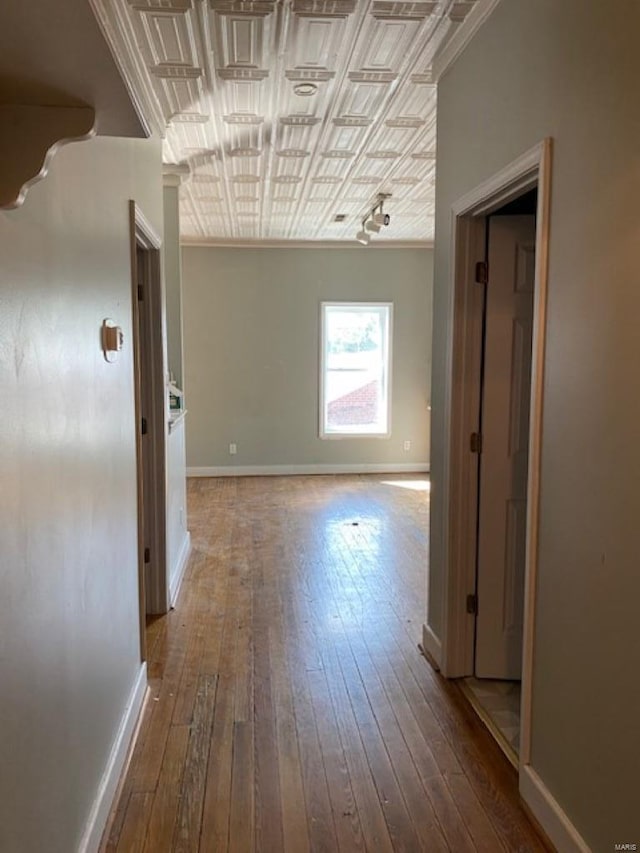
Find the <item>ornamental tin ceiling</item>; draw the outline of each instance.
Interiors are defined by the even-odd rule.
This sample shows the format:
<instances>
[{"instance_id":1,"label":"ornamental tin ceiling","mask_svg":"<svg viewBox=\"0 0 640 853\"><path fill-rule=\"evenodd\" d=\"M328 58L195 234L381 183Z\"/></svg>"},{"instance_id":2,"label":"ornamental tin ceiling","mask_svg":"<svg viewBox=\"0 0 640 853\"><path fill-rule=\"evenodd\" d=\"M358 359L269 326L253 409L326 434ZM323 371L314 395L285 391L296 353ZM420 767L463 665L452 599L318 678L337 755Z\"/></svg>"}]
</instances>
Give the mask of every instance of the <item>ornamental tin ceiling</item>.
<instances>
[{"instance_id":1,"label":"ornamental tin ceiling","mask_svg":"<svg viewBox=\"0 0 640 853\"><path fill-rule=\"evenodd\" d=\"M180 189L181 236L185 242L240 242L296 240L351 241L379 192L392 194L384 206L392 221L372 241L429 241L433 240L436 127L436 90L433 71L434 59L460 27L478 0L404 2L340 0L93 0L93 5L149 128L164 137L163 159L182 177Z\"/></svg>"}]
</instances>

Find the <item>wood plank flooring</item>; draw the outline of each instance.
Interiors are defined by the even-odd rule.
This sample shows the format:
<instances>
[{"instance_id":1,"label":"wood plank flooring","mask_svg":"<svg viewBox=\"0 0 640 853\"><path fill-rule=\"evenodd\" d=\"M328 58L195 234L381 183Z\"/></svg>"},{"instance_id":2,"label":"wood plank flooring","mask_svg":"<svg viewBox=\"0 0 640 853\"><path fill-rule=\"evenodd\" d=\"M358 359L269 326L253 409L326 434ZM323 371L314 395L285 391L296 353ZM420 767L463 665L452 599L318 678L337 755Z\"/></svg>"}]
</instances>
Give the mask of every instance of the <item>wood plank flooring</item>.
<instances>
[{"instance_id":1,"label":"wood plank flooring","mask_svg":"<svg viewBox=\"0 0 640 853\"><path fill-rule=\"evenodd\" d=\"M103 853L224 852L301 853L413 851L547 851L519 803L516 774L454 686L434 672L417 650L424 618L428 533L428 494L415 476L308 477L202 479L189 481L189 522L194 548L176 610L148 625L149 678L152 691L131 763L102 848Z\"/></svg>"}]
</instances>

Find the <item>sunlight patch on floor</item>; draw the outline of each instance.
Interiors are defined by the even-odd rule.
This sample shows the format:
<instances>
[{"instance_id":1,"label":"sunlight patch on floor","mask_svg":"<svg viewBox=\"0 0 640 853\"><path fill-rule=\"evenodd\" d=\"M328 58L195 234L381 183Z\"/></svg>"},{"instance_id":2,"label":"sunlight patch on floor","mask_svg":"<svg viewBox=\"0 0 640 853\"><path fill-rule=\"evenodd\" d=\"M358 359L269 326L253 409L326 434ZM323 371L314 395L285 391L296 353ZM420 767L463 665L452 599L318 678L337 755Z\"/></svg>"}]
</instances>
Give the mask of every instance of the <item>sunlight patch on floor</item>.
<instances>
[{"instance_id":1,"label":"sunlight patch on floor","mask_svg":"<svg viewBox=\"0 0 640 853\"><path fill-rule=\"evenodd\" d=\"M381 484L392 486L413 490L413 491L430 492L430 480L384 480Z\"/></svg>"}]
</instances>

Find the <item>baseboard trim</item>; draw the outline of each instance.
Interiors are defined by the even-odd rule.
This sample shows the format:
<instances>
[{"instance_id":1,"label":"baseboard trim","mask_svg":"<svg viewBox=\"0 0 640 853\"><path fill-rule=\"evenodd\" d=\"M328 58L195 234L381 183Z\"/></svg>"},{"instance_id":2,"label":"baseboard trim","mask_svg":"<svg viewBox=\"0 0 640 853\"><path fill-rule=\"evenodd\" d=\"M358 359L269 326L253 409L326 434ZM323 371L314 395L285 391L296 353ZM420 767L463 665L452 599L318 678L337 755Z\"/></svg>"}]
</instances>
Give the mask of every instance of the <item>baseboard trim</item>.
<instances>
[{"instance_id":1,"label":"baseboard trim","mask_svg":"<svg viewBox=\"0 0 640 853\"><path fill-rule=\"evenodd\" d=\"M138 732L147 695L147 670L146 663L142 663L133 686L106 766L78 849L78 853L97 853L111 812L121 779L126 769Z\"/></svg>"},{"instance_id":2,"label":"baseboard trim","mask_svg":"<svg viewBox=\"0 0 640 853\"><path fill-rule=\"evenodd\" d=\"M573 825L566 814L533 768L529 765L523 765L520 770L519 785L520 793L523 799L542 829L559 853L591 853L590 848Z\"/></svg>"},{"instance_id":3,"label":"baseboard trim","mask_svg":"<svg viewBox=\"0 0 640 853\"><path fill-rule=\"evenodd\" d=\"M303 464L299 465L231 466L187 467L187 477L261 476L306 475L359 474L428 473L430 469L429 463L425 462L418 463L375 463L353 464Z\"/></svg>"},{"instance_id":4,"label":"baseboard trim","mask_svg":"<svg viewBox=\"0 0 640 853\"><path fill-rule=\"evenodd\" d=\"M439 672L441 668L442 652L441 641L427 624L423 624L422 641L423 652L433 667Z\"/></svg>"},{"instance_id":5,"label":"baseboard trim","mask_svg":"<svg viewBox=\"0 0 640 853\"><path fill-rule=\"evenodd\" d=\"M180 552L175 572L174 572L170 582L169 598L170 598L169 604L170 608L175 607L191 552L191 536L189 531L187 531Z\"/></svg>"}]
</instances>

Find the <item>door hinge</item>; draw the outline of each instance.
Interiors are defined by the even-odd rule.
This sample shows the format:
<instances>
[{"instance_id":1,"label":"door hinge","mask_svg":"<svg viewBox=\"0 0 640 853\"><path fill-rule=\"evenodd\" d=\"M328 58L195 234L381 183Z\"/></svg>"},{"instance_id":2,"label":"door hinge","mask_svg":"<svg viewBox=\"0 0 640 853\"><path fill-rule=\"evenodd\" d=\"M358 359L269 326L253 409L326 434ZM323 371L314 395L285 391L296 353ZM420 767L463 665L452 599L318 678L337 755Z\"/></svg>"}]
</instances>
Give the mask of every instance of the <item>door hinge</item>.
<instances>
[{"instance_id":1,"label":"door hinge","mask_svg":"<svg viewBox=\"0 0 640 853\"><path fill-rule=\"evenodd\" d=\"M466 612L469 614L477 614L478 608L478 602L477 595L473 594L469 594L466 598Z\"/></svg>"},{"instance_id":2,"label":"door hinge","mask_svg":"<svg viewBox=\"0 0 640 853\"><path fill-rule=\"evenodd\" d=\"M473 453L478 454L482 453L482 446L483 442L481 433L473 432L470 437L470 451Z\"/></svg>"},{"instance_id":3,"label":"door hinge","mask_svg":"<svg viewBox=\"0 0 640 853\"><path fill-rule=\"evenodd\" d=\"M144 289L143 285L139 284L137 287L137 295L138 301L143 301L144 297Z\"/></svg>"},{"instance_id":4,"label":"door hinge","mask_svg":"<svg viewBox=\"0 0 640 853\"><path fill-rule=\"evenodd\" d=\"M144 552L144 563L146 564L150 562L150 549L149 547L145 547Z\"/></svg>"},{"instance_id":5,"label":"door hinge","mask_svg":"<svg viewBox=\"0 0 640 853\"><path fill-rule=\"evenodd\" d=\"M488 263L485 261L480 261L476 263L475 270L475 279L476 283L486 285L488 281Z\"/></svg>"},{"instance_id":6,"label":"door hinge","mask_svg":"<svg viewBox=\"0 0 640 853\"><path fill-rule=\"evenodd\" d=\"M141 433L142 435L146 435L148 431L147 419L143 416L141 419Z\"/></svg>"}]
</instances>

